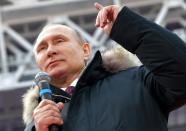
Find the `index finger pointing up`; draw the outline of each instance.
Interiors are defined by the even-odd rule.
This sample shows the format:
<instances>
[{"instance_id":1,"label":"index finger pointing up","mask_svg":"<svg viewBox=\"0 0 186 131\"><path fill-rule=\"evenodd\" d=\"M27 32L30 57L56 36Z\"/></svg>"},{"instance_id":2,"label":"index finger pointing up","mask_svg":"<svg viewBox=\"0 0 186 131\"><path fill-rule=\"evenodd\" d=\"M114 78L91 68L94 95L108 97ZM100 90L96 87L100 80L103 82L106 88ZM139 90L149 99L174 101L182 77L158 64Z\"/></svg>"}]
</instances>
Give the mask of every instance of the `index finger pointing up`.
<instances>
[{"instance_id":1,"label":"index finger pointing up","mask_svg":"<svg viewBox=\"0 0 186 131\"><path fill-rule=\"evenodd\" d=\"M104 6L99 3L95 2L94 5L96 7L97 11L100 11L103 7Z\"/></svg>"}]
</instances>

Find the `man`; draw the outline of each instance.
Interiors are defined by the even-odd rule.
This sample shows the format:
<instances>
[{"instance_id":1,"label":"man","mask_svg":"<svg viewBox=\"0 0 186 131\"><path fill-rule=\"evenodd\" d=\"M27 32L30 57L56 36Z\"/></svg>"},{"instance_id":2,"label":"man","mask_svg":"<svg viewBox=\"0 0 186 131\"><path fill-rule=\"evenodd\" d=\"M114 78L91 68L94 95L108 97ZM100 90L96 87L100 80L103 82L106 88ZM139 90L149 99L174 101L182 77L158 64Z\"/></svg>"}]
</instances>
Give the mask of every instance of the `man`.
<instances>
[{"instance_id":1,"label":"man","mask_svg":"<svg viewBox=\"0 0 186 131\"><path fill-rule=\"evenodd\" d=\"M131 52L137 55L143 64L142 66L137 66L128 59L123 59L123 55L110 53L111 57L104 57L108 55L102 55L98 51L92 61L86 66L90 53L90 48L88 44L83 42L78 36L76 32L68 27L56 25L45 28L40 34L37 39L34 50L37 64L41 70L47 72L52 79L50 84L53 91L54 102L47 100L40 100L38 94L38 90L37 86L30 90L24 97L25 106L24 109L24 119L27 125L26 130L48 131L51 124L55 124L60 126L62 131L151 131L167 131L167 122L169 113L173 110L185 104L186 100L186 46L184 42L180 40L177 36L140 16L125 7L120 11L118 6L114 5L104 7L98 3L95 3L95 7L99 11L96 20L96 26L101 28L114 40ZM71 97L64 90L71 84L75 85L75 91L72 95L66 118L61 117L61 112L65 107L64 103L60 97ZM123 52L119 49L119 53Z\"/></svg>"}]
</instances>

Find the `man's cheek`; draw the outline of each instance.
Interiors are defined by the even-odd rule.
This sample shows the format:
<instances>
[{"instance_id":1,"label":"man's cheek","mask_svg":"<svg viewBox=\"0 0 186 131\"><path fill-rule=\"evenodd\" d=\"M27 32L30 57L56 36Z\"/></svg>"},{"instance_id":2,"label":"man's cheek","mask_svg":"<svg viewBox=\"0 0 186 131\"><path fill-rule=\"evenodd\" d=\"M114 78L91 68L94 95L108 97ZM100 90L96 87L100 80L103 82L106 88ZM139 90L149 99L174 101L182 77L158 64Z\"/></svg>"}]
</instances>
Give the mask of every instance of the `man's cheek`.
<instances>
[{"instance_id":1,"label":"man's cheek","mask_svg":"<svg viewBox=\"0 0 186 131\"><path fill-rule=\"evenodd\" d=\"M44 71L44 62L38 60L37 62L36 60L36 63L38 66L40 70Z\"/></svg>"}]
</instances>

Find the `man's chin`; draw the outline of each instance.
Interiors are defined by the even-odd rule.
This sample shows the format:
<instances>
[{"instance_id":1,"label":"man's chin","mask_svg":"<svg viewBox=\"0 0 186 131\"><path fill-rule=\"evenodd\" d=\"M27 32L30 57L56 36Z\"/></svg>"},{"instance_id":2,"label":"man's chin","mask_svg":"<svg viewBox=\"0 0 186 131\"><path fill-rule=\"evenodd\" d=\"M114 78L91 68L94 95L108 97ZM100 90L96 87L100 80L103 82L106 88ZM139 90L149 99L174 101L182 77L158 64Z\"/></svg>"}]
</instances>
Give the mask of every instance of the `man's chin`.
<instances>
[{"instance_id":1,"label":"man's chin","mask_svg":"<svg viewBox=\"0 0 186 131\"><path fill-rule=\"evenodd\" d=\"M63 77L65 72L61 70L57 70L53 71L50 71L49 73L50 77L55 78Z\"/></svg>"}]
</instances>

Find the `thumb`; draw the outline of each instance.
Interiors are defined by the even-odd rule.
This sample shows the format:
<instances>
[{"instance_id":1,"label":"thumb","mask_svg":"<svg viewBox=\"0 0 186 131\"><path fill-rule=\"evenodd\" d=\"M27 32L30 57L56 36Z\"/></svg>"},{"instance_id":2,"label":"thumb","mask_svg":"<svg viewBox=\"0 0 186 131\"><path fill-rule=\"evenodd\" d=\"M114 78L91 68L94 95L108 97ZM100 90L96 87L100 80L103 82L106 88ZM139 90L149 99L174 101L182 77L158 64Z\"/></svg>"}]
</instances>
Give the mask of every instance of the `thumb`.
<instances>
[{"instance_id":1,"label":"thumb","mask_svg":"<svg viewBox=\"0 0 186 131\"><path fill-rule=\"evenodd\" d=\"M99 4L101 3L95 2L94 5L98 12L99 11L103 8L103 5Z\"/></svg>"}]
</instances>

